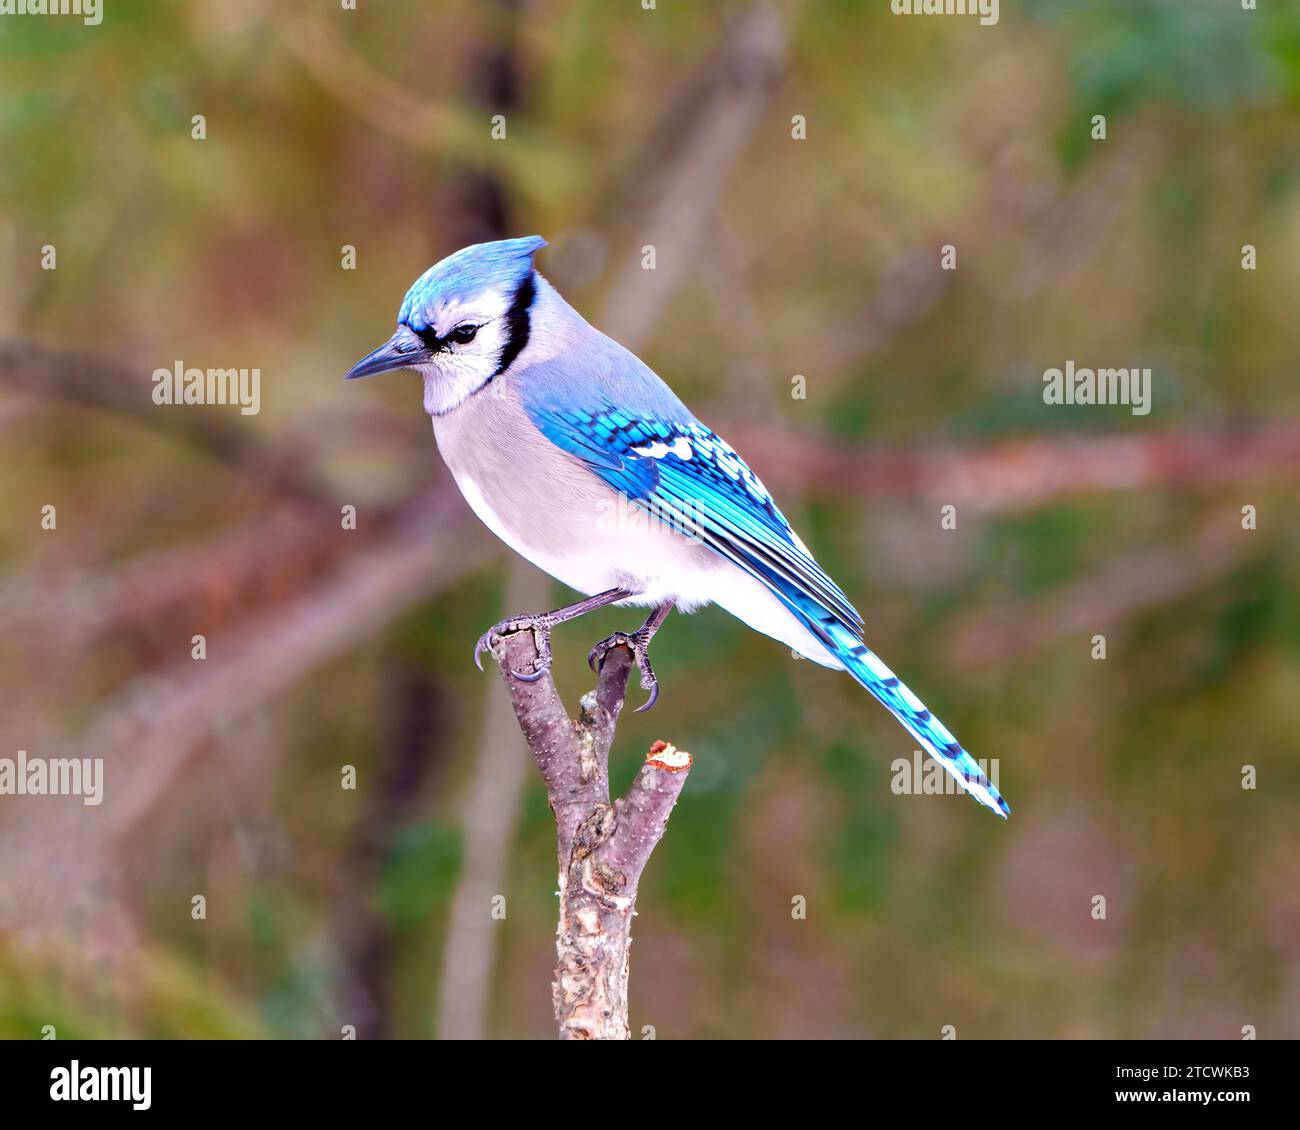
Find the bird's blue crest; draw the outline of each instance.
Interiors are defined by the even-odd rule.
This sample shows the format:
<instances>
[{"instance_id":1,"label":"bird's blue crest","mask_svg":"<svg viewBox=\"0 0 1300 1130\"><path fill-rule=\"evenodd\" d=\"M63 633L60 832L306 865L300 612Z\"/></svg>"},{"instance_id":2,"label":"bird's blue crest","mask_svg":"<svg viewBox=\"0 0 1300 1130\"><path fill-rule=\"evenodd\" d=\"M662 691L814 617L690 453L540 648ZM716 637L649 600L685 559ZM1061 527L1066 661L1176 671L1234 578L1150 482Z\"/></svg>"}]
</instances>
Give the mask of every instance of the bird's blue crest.
<instances>
[{"instance_id":1,"label":"bird's blue crest","mask_svg":"<svg viewBox=\"0 0 1300 1130\"><path fill-rule=\"evenodd\" d=\"M429 314L439 302L460 300L466 302L492 287L513 291L532 271L532 256L547 243L542 237L534 236L470 245L445 258L427 270L412 286L406 295L399 311L398 322L418 332L430 328Z\"/></svg>"}]
</instances>

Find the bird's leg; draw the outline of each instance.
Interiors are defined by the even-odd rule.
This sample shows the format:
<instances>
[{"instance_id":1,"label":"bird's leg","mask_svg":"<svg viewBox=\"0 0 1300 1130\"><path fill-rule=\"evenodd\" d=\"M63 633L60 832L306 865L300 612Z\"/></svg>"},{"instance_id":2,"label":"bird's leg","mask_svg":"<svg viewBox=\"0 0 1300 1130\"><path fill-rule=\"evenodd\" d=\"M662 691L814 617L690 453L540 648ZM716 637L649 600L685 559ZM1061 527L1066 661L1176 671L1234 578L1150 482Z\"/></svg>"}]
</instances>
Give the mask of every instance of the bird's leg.
<instances>
[{"instance_id":1,"label":"bird's leg","mask_svg":"<svg viewBox=\"0 0 1300 1130\"><path fill-rule=\"evenodd\" d=\"M630 650L640 672L640 683L642 688L650 692L650 697L636 712L648 711L655 703L659 695L659 685L648 655L648 649L650 642L674 606L673 602L668 602L654 608L642 627L633 633L617 632L596 644L589 654L589 665L598 672L610 650L623 645Z\"/></svg>"},{"instance_id":2,"label":"bird's leg","mask_svg":"<svg viewBox=\"0 0 1300 1130\"><path fill-rule=\"evenodd\" d=\"M481 636L474 649L474 663L482 671L480 654L491 649L493 638L515 632L531 630L534 634L538 655L533 673L508 672L512 677L525 682L536 682L550 669L552 659L550 634L552 627L636 594L631 590L619 587L608 590L550 612L516 616L500 621Z\"/></svg>"}]
</instances>

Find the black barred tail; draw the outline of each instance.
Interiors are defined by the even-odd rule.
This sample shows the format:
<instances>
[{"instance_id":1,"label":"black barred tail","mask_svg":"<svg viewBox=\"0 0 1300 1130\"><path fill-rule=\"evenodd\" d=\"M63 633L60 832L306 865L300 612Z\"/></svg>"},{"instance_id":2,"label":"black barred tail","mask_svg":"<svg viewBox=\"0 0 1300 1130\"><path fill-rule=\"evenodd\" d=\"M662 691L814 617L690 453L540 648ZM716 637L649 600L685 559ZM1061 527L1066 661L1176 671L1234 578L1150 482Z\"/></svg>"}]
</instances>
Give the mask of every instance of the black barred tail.
<instances>
[{"instance_id":1,"label":"black barred tail","mask_svg":"<svg viewBox=\"0 0 1300 1130\"><path fill-rule=\"evenodd\" d=\"M1005 819L1010 813L1009 806L975 760L960 745L947 729L894 673L842 623L837 623L824 613L812 616L791 601L792 609L844 666L857 682L873 695L967 792Z\"/></svg>"}]
</instances>

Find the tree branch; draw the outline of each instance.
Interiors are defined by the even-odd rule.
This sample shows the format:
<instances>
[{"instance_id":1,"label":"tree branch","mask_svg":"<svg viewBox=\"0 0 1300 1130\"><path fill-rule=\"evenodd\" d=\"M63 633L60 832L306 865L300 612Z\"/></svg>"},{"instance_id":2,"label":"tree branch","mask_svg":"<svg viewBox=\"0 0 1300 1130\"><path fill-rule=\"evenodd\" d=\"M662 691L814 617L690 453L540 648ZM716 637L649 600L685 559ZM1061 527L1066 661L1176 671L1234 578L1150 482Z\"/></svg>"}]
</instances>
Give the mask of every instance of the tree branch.
<instances>
[{"instance_id":1,"label":"tree branch","mask_svg":"<svg viewBox=\"0 0 1300 1130\"><path fill-rule=\"evenodd\" d=\"M531 631L499 636L492 645L523 734L542 775L556 823L560 900L553 1002L560 1039L628 1039L627 998L631 929L640 877L663 832L693 762L690 755L657 741L625 797L610 803L608 758L633 663L628 648L612 649L603 665L595 689L583 697L578 720L569 718L548 672L534 684L514 679L508 671L531 669L538 652Z\"/></svg>"}]
</instances>

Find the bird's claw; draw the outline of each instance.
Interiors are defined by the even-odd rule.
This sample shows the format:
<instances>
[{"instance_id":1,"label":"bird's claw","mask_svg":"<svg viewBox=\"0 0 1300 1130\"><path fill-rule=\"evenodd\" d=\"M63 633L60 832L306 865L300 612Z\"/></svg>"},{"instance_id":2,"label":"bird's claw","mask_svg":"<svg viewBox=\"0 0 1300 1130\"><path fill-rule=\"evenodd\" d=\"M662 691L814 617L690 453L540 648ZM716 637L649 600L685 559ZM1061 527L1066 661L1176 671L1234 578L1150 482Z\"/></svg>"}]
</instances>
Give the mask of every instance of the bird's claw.
<instances>
[{"instance_id":1,"label":"bird's claw","mask_svg":"<svg viewBox=\"0 0 1300 1130\"><path fill-rule=\"evenodd\" d=\"M631 653L640 674L640 686L649 693L649 697L645 703L636 708L634 712L645 712L654 706L659 696L659 684L648 655L650 636L641 630L633 633L617 632L596 644L589 653L588 662L593 671L599 672L609 652L617 647L626 647Z\"/></svg>"},{"instance_id":2,"label":"bird's claw","mask_svg":"<svg viewBox=\"0 0 1300 1130\"><path fill-rule=\"evenodd\" d=\"M474 663L482 671L481 654L492 651L494 640L514 632L533 631L538 654L534 664L534 671L529 674L506 668L508 674L517 681L532 683L539 681L550 669L552 662L550 635L554 622L548 614L540 614L515 617L499 622L479 637L474 649Z\"/></svg>"}]
</instances>

